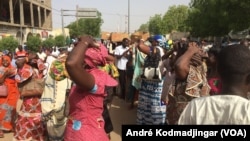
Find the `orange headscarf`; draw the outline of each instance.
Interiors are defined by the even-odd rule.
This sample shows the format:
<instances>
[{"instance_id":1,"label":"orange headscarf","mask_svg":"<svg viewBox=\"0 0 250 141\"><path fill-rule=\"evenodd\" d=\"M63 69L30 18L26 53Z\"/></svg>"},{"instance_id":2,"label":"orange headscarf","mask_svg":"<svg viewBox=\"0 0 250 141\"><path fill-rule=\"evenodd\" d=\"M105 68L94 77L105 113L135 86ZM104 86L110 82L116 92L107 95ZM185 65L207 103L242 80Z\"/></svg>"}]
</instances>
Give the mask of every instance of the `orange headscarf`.
<instances>
[{"instance_id":1,"label":"orange headscarf","mask_svg":"<svg viewBox=\"0 0 250 141\"><path fill-rule=\"evenodd\" d=\"M13 76L16 75L17 71L17 69L11 65L11 60L10 56L6 55L3 55L0 60L1 60L0 63L0 67L1 65L0 70L0 77L2 77L2 75L6 72L4 71L10 70L11 71L11 75L9 76ZM6 60L9 64L9 66L5 67L4 65L3 67L3 60Z\"/></svg>"}]
</instances>

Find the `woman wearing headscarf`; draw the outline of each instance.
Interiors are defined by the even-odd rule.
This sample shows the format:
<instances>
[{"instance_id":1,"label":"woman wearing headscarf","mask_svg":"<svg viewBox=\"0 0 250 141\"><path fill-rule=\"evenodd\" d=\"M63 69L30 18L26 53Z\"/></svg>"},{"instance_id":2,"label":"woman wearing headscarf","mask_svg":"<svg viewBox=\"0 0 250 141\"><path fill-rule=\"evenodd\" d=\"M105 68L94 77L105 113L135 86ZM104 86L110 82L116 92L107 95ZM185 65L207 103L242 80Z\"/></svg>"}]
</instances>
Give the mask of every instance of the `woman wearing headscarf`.
<instances>
[{"instance_id":1,"label":"woman wearing headscarf","mask_svg":"<svg viewBox=\"0 0 250 141\"><path fill-rule=\"evenodd\" d=\"M16 72L16 68L11 65L11 59L9 56L5 55L1 57L0 76L0 83L1 85L5 85L7 86L8 94L6 97L0 97L0 137L4 137L4 135L3 131L12 131L13 129L13 121L16 109L17 101L19 97L19 93L18 89L17 84L14 78L15 78Z\"/></svg>"},{"instance_id":2,"label":"woman wearing headscarf","mask_svg":"<svg viewBox=\"0 0 250 141\"><path fill-rule=\"evenodd\" d=\"M151 79L150 79L145 78L141 79L141 84L139 92L138 100L137 115L137 124L142 125L161 125L165 124L166 114L166 106L161 100L162 90L163 84L163 80L164 79L160 78L156 81ZM140 41L138 48L141 52L145 53L149 58L157 58L155 59L150 59L150 63L159 64L158 66L161 66L161 58L164 54L163 48L159 47L164 45L165 41L164 37L161 35L157 35L150 37L148 41L152 44L148 46L144 42ZM147 63L145 58L143 66ZM162 75L161 72L157 75ZM143 77L142 75L141 78Z\"/></svg>"},{"instance_id":3,"label":"woman wearing headscarf","mask_svg":"<svg viewBox=\"0 0 250 141\"><path fill-rule=\"evenodd\" d=\"M39 93L38 92L35 96L32 92L26 94L30 96L23 96L21 92L20 94L20 98L21 97L23 101L15 123L16 125L14 133L14 140L18 141L29 140L44 141L45 134L44 133L45 129L41 119L41 105L40 100L41 94ZM43 78L39 78L39 76L35 67L28 64L27 60L28 60L26 56L17 56L16 64L18 69L17 74L15 78L18 83L19 91L24 85L29 84L25 82L28 82L31 78L37 79L41 79Z\"/></svg>"},{"instance_id":4,"label":"woman wearing headscarf","mask_svg":"<svg viewBox=\"0 0 250 141\"><path fill-rule=\"evenodd\" d=\"M205 65L204 67L203 59L207 57L207 53L202 50L198 45L196 42L192 42L180 41L178 46L180 46L180 50L177 54L177 58L178 58L175 63L174 70L175 68L175 79L169 91L168 99L168 103L167 114L168 112L167 120L167 124L177 124L179 117L183 110L190 101L195 98L203 96L208 96L210 91L210 88L207 81L206 74Z\"/></svg>"},{"instance_id":5,"label":"woman wearing headscarf","mask_svg":"<svg viewBox=\"0 0 250 141\"><path fill-rule=\"evenodd\" d=\"M117 86L119 83L106 72L99 69L99 66L104 66L106 63L106 58L108 55L107 49L99 44L97 44L91 36L82 36L77 44L73 49L69 55L66 61L66 67L70 77L75 84L74 85L69 96L69 102L70 106L69 113L69 119L67 123L64 141L110 141L104 129L104 120L102 115L103 111L103 105L104 99L107 94L107 87Z\"/></svg>"}]
</instances>

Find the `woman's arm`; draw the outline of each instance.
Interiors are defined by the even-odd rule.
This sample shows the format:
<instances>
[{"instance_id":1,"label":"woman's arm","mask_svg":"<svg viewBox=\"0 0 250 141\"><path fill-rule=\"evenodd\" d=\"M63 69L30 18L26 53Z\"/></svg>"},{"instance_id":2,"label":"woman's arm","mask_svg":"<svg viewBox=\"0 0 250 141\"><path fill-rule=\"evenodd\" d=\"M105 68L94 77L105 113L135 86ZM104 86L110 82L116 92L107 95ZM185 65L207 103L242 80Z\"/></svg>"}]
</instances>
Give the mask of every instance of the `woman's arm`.
<instances>
[{"instance_id":1,"label":"woman's arm","mask_svg":"<svg viewBox=\"0 0 250 141\"><path fill-rule=\"evenodd\" d=\"M76 45L68 56L66 62L66 68L70 77L72 81L82 88L88 91L93 89L93 88L95 84L95 80L93 76L84 69L84 63L83 61L85 57L85 53L86 49L90 46L94 46L94 41L92 37L90 36L83 36L82 38L81 36L79 43Z\"/></svg>"},{"instance_id":2,"label":"woman's arm","mask_svg":"<svg viewBox=\"0 0 250 141\"><path fill-rule=\"evenodd\" d=\"M143 41L139 41L138 46L139 51L143 52L145 54L149 55L151 51L149 46L145 45Z\"/></svg>"},{"instance_id":3,"label":"woman's arm","mask_svg":"<svg viewBox=\"0 0 250 141\"><path fill-rule=\"evenodd\" d=\"M10 75L10 71L11 70L7 69L2 76L1 78L0 76L0 84L1 86L4 82L7 76L8 77Z\"/></svg>"},{"instance_id":4,"label":"woman's arm","mask_svg":"<svg viewBox=\"0 0 250 141\"><path fill-rule=\"evenodd\" d=\"M188 76L190 65L190 61L194 54L198 52L199 50L199 48L197 44L193 42L192 42L188 44L190 45L189 46L186 52L177 59L175 65L175 70L176 76L177 78L182 80L186 79L187 75Z\"/></svg>"}]
</instances>

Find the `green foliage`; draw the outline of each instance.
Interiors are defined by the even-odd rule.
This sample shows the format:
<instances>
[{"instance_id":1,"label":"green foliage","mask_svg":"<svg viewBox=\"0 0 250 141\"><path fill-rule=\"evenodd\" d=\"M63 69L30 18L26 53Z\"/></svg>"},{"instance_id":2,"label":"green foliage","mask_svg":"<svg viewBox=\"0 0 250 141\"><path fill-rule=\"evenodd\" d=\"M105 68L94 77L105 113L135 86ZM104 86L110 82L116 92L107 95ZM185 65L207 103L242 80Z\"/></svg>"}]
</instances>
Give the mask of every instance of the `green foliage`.
<instances>
[{"instance_id":1,"label":"green foliage","mask_svg":"<svg viewBox=\"0 0 250 141\"><path fill-rule=\"evenodd\" d=\"M173 6L169 7L168 11L167 11L163 17L163 27L166 32L167 33L171 33L173 31L177 31L184 32L189 28L186 25L186 21L188 17L188 6L182 5L178 5L180 6Z\"/></svg>"},{"instance_id":2,"label":"green foliage","mask_svg":"<svg viewBox=\"0 0 250 141\"><path fill-rule=\"evenodd\" d=\"M71 40L69 36L67 36L66 39L66 45L70 46L69 45L71 44Z\"/></svg>"},{"instance_id":3,"label":"green foliage","mask_svg":"<svg viewBox=\"0 0 250 141\"><path fill-rule=\"evenodd\" d=\"M39 48L42 44L42 42L40 38L36 36L30 36L27 41L26 46L27 44L27 49L30 51L36 52L39 51Z\"/></svg>"},{"instance_id":4,"label":"green foliage","mask_svg":"<svg viewBox=\"0 0 250 141\"><path fill-rule=\"evenodd\" d=\"M100 37L101 30L101 26L103 22L103 20L101 18L101 14L102 13L98 12L98 17L96 18L92 18L88 19L86 18L82 18L74 22L67 26L69 29L69 31L71 38L75 38L80 36L83 35L90 35L94 37Z\"/></svg>"},{"instance_id":5,"label":"green foliage","mask_svg":"<svg viewBox=\"0 0 250 141\"><path fill-rule=\"evenodd\" d=\"M54 40L55 40L55 46L60 47L62 47L66 45L66 41L63 35L60 35L56 36Z\"/></svg>"},{"instance_id":6,"label":"green foliage","mask_svg":"<svg viewBox=\"0 0 250 141\"><path fill-rule=\"evenodd\" d=\"M161 15L157 14L153 17L150 18L148 27L150 34L165 34L170 33L173 31L179 31L183 32L187 31L188 27L187 28L186 22L188 15L188 6L182 5L178 5L180 6L173 6L169 7L169 10L167 11L163 17Z\"/></svg>"},{"instance_id":7,"label":"green foliage","mask_svg":"<svg viewBox=\"0 0 250 141\"><path fill-rule=\"evenodd\" d=\"M157 14L155 16L150 18L149 23L149 30L150 34L156 35L157 34L165 34L165 32L162 25L163 24L162 21L161 15Z\"/></svg>"},{"instance_id":8,"label":"green foliage","mask_svg":"<svg viewBox=\"0 0 250 141\"><path fill-rule=\"evenodd\" d=\"M54 38L50 37L48 38L42 42L42 46L45 47L49 47L50 48L54 46L55 45L55 41Z\"/></svg>"},{"instance_id":9,"label":"green foliage","mask_svg":"<svg viewBox=\"0 0 250 141\"><path fill-rule=\"evenodd\" d=\"M77 22L74 22L67 26L68 29L69 27L69 32L70 36L75 38L76 37L80 36L82 32L82 29L80 28L82 24L82 22L81 21L83 20L78 20Z\"/></svg>"},{"instance_id":10,"label":"green foliage","mask_svg":"<svg viewBox=\"0 0 250 141\"><path fill-rule=\"evenodd\" d=\"M6 50L10 50L8 51L14 52L18 45L18 41L13 37L12 36L10 37L6 37L1 40L0 41L0 49L1 51Z\"/></svg>"},{"instance_id":11,"label":"green foliage","mask_svg":"<svg viewBox=\"0 0 250 141\"><path fill-rule=\"evenodd\" d=\"M147 22L146 24L142 24L139 28L138 31L145 32L149 32L149 23Z\"/></svg>"},{"instance_id":12,"label":"green foliage","mask_svg":"<svg viewBox=\"0 0 250 141\"><path fill-rule=\"evenodd\" d=\"M220 36L227 35L231 30L238 31L248 28L249 28L250 22L250 11L249 13L250 5L250 1L248 0L240 0L242 1L234 0L192 0L190 4L190 8L191 8L188 19L188 25L193 28L191 28L191 34L197 36Z\"/></svg>"}]
</instances>

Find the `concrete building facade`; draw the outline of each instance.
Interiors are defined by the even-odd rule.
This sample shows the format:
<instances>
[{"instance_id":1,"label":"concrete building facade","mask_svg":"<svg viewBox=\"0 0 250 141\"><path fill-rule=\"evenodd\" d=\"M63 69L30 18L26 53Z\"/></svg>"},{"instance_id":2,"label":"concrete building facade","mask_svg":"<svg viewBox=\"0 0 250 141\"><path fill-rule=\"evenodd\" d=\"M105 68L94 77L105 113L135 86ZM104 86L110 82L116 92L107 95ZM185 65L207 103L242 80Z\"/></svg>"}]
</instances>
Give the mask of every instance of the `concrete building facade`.
<instances>
[{"instance_id":1,"label":"concrete building facade","mask_svg":"<svg viewBox=\"0 0 250 141\"><path fill-rule=\"evenodd\" d=\"M41 38L41 39L45 39L52 35L52 13L51 0L0 0L0 39L1 39L7 36L12 36L16 38L19 42L21 44L25 43L29 37L30 36L37 36Z\"/></svg>"}]
</instances>

